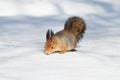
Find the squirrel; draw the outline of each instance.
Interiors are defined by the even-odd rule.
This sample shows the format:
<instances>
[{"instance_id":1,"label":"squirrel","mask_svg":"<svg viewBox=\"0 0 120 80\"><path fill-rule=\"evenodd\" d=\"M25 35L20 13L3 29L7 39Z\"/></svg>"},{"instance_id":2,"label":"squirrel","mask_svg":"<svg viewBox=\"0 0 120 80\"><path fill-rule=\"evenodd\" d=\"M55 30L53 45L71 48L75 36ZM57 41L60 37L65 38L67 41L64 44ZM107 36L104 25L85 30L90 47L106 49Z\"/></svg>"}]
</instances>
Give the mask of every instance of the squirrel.
<instances>
[{"instance_id":1,"label":"squirrel","mask_svg":"<svg viewBox=\"0 0 120 80\"><path fill-rule=\"evenodd\" d=\"M58 53L63 54L67 51L76 51L76 50L75 48L80 39L82 38L84 34L86 29L86 25L84 20L82 18L75 16L74 17L70 17L66 22L64 26L64 29L54 34L54 32L52 30L48 29L46 33L46 39L45 48L45 52L47 55L51 54L55 52L60 52Z\"/></svg>"}]
</instances>

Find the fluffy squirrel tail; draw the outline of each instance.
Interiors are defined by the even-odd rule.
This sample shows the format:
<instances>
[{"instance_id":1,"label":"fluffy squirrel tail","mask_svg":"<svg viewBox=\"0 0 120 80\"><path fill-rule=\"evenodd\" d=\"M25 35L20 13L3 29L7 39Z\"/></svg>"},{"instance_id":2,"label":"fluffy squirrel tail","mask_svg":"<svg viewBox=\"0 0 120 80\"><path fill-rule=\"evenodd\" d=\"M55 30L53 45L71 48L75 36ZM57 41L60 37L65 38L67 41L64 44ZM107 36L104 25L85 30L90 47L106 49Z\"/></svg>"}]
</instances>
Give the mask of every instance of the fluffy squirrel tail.
<instances>
[{"instance_id":1,"label":"fluffy squirrel tail","mask_svg":"<svg viewBox=\"0 0 120 80\"><path fill-rule=\"evenodd\" d=\"M74 16L75 17L71 17L66 21L65 25L64 30L67 30L72 33L76 36L77 42L79 42L79 41L83 36L85 32L86 28L86 26L85 22L82 18Z\"/></svg>"}]
</instances>

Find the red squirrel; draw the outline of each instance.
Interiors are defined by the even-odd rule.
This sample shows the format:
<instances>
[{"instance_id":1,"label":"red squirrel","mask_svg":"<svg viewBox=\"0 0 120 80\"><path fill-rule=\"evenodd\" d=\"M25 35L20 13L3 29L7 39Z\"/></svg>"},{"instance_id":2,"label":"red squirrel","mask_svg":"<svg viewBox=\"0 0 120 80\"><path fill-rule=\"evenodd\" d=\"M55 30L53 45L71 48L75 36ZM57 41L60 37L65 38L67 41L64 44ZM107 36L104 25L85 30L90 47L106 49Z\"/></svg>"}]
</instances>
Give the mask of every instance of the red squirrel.
<instances>
[{"instance_id":1,"label":"red squirrel","mask_svg":"<svg viewBox=\"0 0 120 80\"><path fill-rule=\"evenodd\" d=\"M85 33L86 27L85 21L81 18L74 16L75 17L71 17L66 21L65 26L63 30L58 32L55 34L54 33L52 30L48 30L46 34L46 38L45 49L45 53L48 55L53 53L57 51L59 51L60 54L62 54L66 52L67 51L76 51L75 48L80 39L82 38L84 33Z\"/></svg>"}]
</instances>

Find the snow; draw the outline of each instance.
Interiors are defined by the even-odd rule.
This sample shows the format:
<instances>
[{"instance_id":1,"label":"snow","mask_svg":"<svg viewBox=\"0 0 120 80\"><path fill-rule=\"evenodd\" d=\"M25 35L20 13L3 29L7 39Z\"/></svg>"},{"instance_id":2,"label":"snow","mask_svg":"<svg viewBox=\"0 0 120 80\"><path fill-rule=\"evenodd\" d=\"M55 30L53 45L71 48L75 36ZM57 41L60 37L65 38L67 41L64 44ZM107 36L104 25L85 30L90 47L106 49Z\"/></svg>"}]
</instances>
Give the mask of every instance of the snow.
<instances>
[{"instance_id":1,"label":"snow","mask_svg":"<svg viewBox=\"0 0 120 80\"><path fill-rule=\"evenodd\" d=\"M120 13L119 9L120 5L117 0L111 1L113 0L60 0L17 0L19 1L13 0L0 0L0 80L120 80L120 26L119 28L120 22ZM78 52L67 52L64 54L59 54L57 53L49 55L45 55L44 50L44 45L46 40L45 37L47 29L51 29L55 32L62 30L64 27L65 20L71 16L81 16L85 20L87 25L87 29L83 39L79 42L76 48Z\"/></svg>"}]
</instances>

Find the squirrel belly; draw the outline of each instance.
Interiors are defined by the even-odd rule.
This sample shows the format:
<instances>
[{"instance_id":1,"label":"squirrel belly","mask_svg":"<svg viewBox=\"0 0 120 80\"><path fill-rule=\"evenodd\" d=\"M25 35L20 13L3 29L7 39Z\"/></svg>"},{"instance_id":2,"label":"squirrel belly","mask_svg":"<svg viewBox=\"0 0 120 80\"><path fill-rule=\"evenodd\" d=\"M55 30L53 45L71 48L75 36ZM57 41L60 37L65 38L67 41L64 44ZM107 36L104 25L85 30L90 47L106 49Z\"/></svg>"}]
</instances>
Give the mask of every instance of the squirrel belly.
<instances>
[{"instance_id":1,"label":"squirrel belly","mask_svg":"<svg viewBox=\"0 0 120 80\"><path fill-rule=\"evenodd\" d=\"M73 34L66 30L62 30L64 31L57 32L55 35L56 40L57 44L57 46L56 51L60 51L63 50L63 52L69 50L71 50L75 48L77 43L77 39L76 38Z\"/></svg>"}]
</instances>

